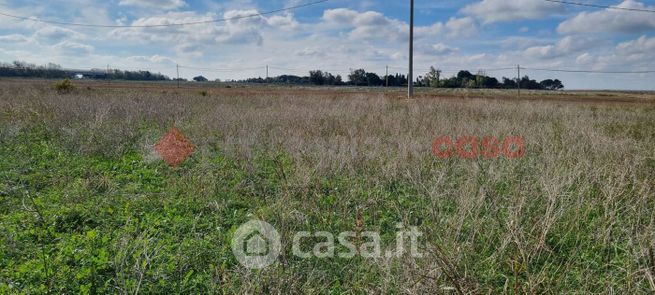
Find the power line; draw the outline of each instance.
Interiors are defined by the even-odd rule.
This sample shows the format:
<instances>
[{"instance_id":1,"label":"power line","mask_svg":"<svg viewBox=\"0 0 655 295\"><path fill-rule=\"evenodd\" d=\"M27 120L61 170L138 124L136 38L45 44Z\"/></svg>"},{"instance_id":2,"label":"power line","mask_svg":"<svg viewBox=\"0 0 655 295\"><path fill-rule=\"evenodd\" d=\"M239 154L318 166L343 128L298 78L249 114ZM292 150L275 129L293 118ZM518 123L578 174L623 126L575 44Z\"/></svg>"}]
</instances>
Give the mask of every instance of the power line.
<instances>
[{"instance_id":1,"label":"power line","mask_svg":"<svg viewBox=\"0 0 655 295\"><path fill-rule=\"evenodd\" d=\"M555 0L543 0L545 1L555 3L570 5L589 7L605 9L609 9L620 10L629 11L644 12L655 13L655 10L638 8L632 8L616 6L601 5L584 3L576 2L565 1Z\"/></svg>"},{"instance_id":2,"label":"power line","mask_svg":"<svg viewBox=\"0 0 655 295\"><path fill-rule=\"evenodd\" d=\"M226 68L222 69L216 68L212 68L196 67L179 65L180 68L190 69L197 70L205 71L224 72L234 72L241 71L256 70L266 68L264 67L260 67L240 68L229 68L231 69Z\"/></svg>"},{"instance_id":3,"label":"power line","mask_svg":"<svg viewBox=\"0 0 655 295\"><path fill-rule=\"evenodd\" d=\"M505 68L498 68L486 69L482 68L481 70L489 72L502 71L510 70L514 70L516 68L514 67L507 67Z\"/></svg>"},{"instance_id":4,"label":"power line","mask_svg":"<svg viewBox=\"0 0 655 295\"><path fill-rule=\"evenodd\" d=\"M275 10L264 12L227 18L214 19L201 21L168 24L146 25L107 25L95 24L75 23L59 21L42 20L37 18L14 15L3 12L0 12L0 15L11 18L36 22L42 23L53 24L68 26L88 27L105 28L146 28L167 27L184 26L204 24L224 22L243 19L274 14L281 12L293 10L311 6L327 2L332 0L320 0L299 5L287 7Z\"/></svg>"},{"instance_id":5,"label":"power line","mask_svg":"<svg viewBox=\"0 0 655 295\"><path fill-rule=\"evenodd\" d=\"M655 70L631 71L606 71L584 70L557 69L549 68L523 67L521 65L520 70L553 72L576 73L609 74L648 74L655 73ZM243 72L255 70L264 70L266 66L235 68L218 68L198 67L182 65L178 65L179 68L204 71L219 72ZM314 69L289 68L274 66L268 68L283 71L297 71L308 72L312 70L320 70L324 72L341 73L349 73L351 70L325 69L318 68ZM152 72L164 70L169 68L165 66L144 68L140 67L128 67L130 66L112 69L123 71L147 71ZM105 72L106 70L102 67L95 67L86 69L62 68L53 68L58 70L76 72L74 71L93 72ZM485 72L489 72L509 70L516 70L516 67L506 67L504 68L479 68ZM0 68L5 68L20 69L23 67L18 67L11 64L6 64L0 63ZM464 68L459 70L446 70L441 72L456 72L465 70ZM392 68L404 69L401 67L397 67L389 66L390 70ZM425 69L414 69L417 71L421 71ZM438 70L439 68L434 68Z\"/></svg>"},{"instance_id":6,"label":"power line","mask_svg":"<svg viewBox=\"0 0 655 295\"><path fill-rule=\"evenodd\" d=\"M529 68L521 67L521 69L539 71L557 72L576 73L588 73L609 74L642 74L655 73L655 71L604 71L582 70L575 70L557 69L553 69L533 68Z\"/></svg>"}]
</instances>

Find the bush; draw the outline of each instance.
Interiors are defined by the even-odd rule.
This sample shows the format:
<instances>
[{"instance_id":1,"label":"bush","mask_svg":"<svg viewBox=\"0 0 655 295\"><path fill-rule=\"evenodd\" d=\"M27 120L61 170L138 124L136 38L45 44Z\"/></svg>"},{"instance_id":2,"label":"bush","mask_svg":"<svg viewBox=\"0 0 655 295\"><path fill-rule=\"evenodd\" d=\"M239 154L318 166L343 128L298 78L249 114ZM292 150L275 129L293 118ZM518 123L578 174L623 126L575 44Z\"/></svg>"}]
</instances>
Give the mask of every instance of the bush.
<instances>
[{"instance_id":1,"label":"bush","mask_svg":"<svg viewBox=\"0 0 655 295\"><path fill-rule=\"evenodd\" d=\"M68 93L75 89L75 85L70 81L71 80L67 78L62 81L55 83L54 87L57 92L62 93Z\"/></svg>"}]
</instances>

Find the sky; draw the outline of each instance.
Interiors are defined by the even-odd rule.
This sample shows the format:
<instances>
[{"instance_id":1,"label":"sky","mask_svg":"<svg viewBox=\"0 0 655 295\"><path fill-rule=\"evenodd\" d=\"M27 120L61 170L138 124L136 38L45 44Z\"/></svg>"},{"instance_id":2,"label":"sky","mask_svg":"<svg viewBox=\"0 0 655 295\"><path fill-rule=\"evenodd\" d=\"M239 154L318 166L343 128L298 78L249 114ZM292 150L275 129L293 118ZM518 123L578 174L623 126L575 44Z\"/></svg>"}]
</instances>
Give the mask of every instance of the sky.
<instances>
[{"instance_id":1,"label":"sky","mask_svg":"<svg viewBox=\"0 0 655 295\"><path fill-rule=\"evenodd\" d=\"M409 0L333 0L313 6L264 16L182 27L134 28L90 28L48 24L0 16L0 62L19 60L41 65L52 62L68 68L114 68L128 70L148 70L176 77L176 65L180 65L180 76L187 78L202 75L211 79L239 79L249 77L265 77L268 64L270 77L282 74L307 75L309 70L318 69L345 76L353 69L361 68L384 75L388 65L390 73L406 73L408 68ZM538 0L415 0L415 75L423 75L432 66L442 69L445 76L451 76L464 69L476 73L481 70L494 77L516 77L516 70L493 70L512 67L604 71L655 71L655 13L635 12L564 5ZM249 15L307 3L315 0L148 0L0 0L0 12L51 21L107 25L150 25L200 21ZM655 90L655 74L635 74L621 75L545 72L526 69L521 73L535 79L560 78L568 89L618 89ZM655 0L576 0L586 3L655 10Z\"/></svg>"}]
</instances>

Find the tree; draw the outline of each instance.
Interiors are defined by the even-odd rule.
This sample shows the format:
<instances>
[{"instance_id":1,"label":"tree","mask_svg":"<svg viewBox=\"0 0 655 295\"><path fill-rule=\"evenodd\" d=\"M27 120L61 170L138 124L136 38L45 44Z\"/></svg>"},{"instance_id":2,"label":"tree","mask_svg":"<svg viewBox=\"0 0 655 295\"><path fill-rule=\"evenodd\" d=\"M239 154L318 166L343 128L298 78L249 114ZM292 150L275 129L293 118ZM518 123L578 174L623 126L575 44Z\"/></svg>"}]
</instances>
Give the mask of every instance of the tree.
<instances>
[{"instance_id":1,"label":"tree","mask_svg":"<svg viewBox=\"0 0 655 295\"><path fill-rule=\"evenodd\" d=\"M535 80L529 78L527 75L522 78L521 77L520 83L521 89L528 89L532 90L537 89L542 89L542 86Z\"/></svg>"},{"instance_id":2,"label":"tree","mask_svg":"<svg viewBox=\"0 0 655 295\"><path fill-rule=\"evenodd\" d=\"M457 88L461 87L461 83L459 79L456 77L451 77L451 78L443 80L442 85L445 88Z\"/></svg>"},{"instance_id":3,"label":"tree","mask_svg":"<svg viewBox=\"0 0 655 295\"><path fill-rule=\"evenodd\" d=\"M394 87L404 86L407 85L407 79L405 75L399 74L398 73L394 75L385 76L382 78L384 83L386 83L387 78L389 82L389 86Z\"/></svg>"},{"instance_id":4,"label":"tree","mask_svg":"<svg viewBox=\"0 0 655 295\"><path fill-rule=\"evenodd\" d=\"M208 82L208 79L203 76L196 76L198 77L194 77L193 80L197 82Z\"/></svg>"},{"instance_id":5,"label":"tree","mask_svg":"<svg viewBox=\"0 0 655 295\"><path fill-rule=\"evenodd\" d=\"M482 82L482 87L485 88L499 88L500 86L499 80L493 77L484 77L483 81Z\"/></svg>"},{"instance_id":6,"label":"tree","mask_svg":"<svg viewBox=\"0 0 655 295\"><path fill-rule=\"evenodd\" d=\"M426 83L428 87L433 87L437 88L440 87L440 79L442 71L439 69L435 69L434 67L430 67L430 72L426 74L425 79Z\"/></svg>"},{"instance_id":7,"label":"tree","mask_svg":"<svg viewBox=\"0 0 655 295\"><path fill-rule=\"evenodd\" d=\"M341 75L337 75L334 80L334 84L332 85L344 85L343 79L342 79Z\"/></svg>"},{"instance_id":8,"label":"tree","mask_svg":"<svg viewBox=\"0 0 655 295\"><path fill-rule=\"evenodd\" d=\"M377 74L373 73L366 73L366 85L369 86L381 86L385 83L384 82Z\"/></svg>"},{"instance_id":9,"label":"tree","mask_svg":"<svg viewBox=\"0 0 655 295\"><path fill-rule=\"evenodd\" d=\"M565 88L564 84L559 79L555 79L553 83L553 86L554 90L560 90Z\"/></svg>"},{"instance_id":10,"label":"tree","mask_svg":"<svg viewBox=\"0 0 655 295\"><path fill-rule=\"evenodd\" d=\"M503 88L509 89L513 89L517 88L517 84L515 80L514 79L510 79L506 77L504 77L502 78L503 82L502 84Z\"/></svg>"},{"instance_id":11,"label":"tree","mask_svg":"<svg viewBox=\"0 0 655 295\"><path fill-rule=\"evenodd\" d=\"M357 86L365 86L367 85L367 81L366 72L364 69L356 69L358 70L351 71L351 72L348 77L350 82L350 84Z\"/></svg>"},{"instance_id":12,"label":"tree","mask_svg":"<svg viewBox=\"0 0 655 295\"><path fill-rule=\"evenodd\" d=\"M542 89L551 90L559 90L563 88L564 88L564 86L561 81L557 79L554 80L550 79L546 79L548 80L541 81L540 84L542 88Z\"/></svg>"},{"instance_id":13,"label":"tree","mask_svg":"<svg viewBox=\"0 0 655 295\"><path fill-rule=\"evenodd\" d=\"M469 80L474 79L474 75L472 74L468 71L463 70L463 71L458 72L457 77L458 79L463 80Z\"/></svg>"},{"instance_id":14,"label":"tree","mask_svg":"<svg viewBox=\"0 0 655 295\"><path fill-rule=\"evenodd\" d=\"M326 84L326 78L323 72L319 70L315 70L317 71L310 71L310 75L309 79L312 84L317 85L322 85Z\"/></svg>"}]
</instances>

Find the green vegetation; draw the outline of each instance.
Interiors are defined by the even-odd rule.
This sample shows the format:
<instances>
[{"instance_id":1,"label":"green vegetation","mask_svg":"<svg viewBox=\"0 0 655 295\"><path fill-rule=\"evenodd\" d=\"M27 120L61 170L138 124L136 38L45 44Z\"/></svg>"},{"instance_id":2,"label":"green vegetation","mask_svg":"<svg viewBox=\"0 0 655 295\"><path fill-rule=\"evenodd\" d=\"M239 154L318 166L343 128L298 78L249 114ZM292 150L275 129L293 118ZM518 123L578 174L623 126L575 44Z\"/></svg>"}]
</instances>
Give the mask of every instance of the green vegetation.
<instances>
[{"instance_id":1,"label":"green vegetation","mask_svg":"<svg viewBox=\"0 0 655 295\"><path fill-rule=\"evenodd\" d=\"M0 105L0 294L202 293L457 293L491 294L508 293L610 293L629 294L653 292L655 225L653 180L655 176L655 109L652 104L611 104L546 102L533 103L479 99L438 99L427 95L412 101L395 100L395 94L350 92L273 88L213 89L211 96L198 95L201 89L122 88L79 90L64 96L55 94L50 85L3 82ZM392 246L397 223L417 226L425 234L420 240L424 258L363 259L301 259L291 255L290 239L299 230L338 232L355 230L360 217L365 230L381 232L384 248ZM528 144L525 158L513 160L438 160L430 154L432 140L441 135L522 135ZM232 254L229 243L236 228L255 217L273 224L283 237L284 252L277 263L261 271L243 269ZM152 145L175 123L199 149L179 167L173 170L154 155Z\"/></svg>"},{"instance_id":2,"label":"green vegetation","mask_svg":"<svg viewBox=\"0 0 655 295\"><path fill-rule=\"evenodd\" d=\"M75 85L70 81L71 80L67 78L63 80L54 84L54 89L58 91L56 92L63 93L67 93L72 91L75 89Z\"/></svg>"}]
</instances>

